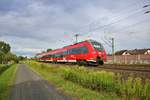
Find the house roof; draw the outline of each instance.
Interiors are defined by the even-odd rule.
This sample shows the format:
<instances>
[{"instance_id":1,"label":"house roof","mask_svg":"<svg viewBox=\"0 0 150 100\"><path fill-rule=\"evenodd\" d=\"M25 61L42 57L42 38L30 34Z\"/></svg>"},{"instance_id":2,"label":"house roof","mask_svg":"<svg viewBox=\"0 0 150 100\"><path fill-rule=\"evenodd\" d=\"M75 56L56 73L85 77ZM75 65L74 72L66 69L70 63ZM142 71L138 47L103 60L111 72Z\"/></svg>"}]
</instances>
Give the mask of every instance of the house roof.
<instances>
[{"instance_id":1,"label":"house roof","mask_svg":"<svg viewBox=\"0 0 150 100\"><path fill-rule=\"evenodd\" d=\"M115 51L115 55L122 55L123 53L129 51L127 50L121 50L116 52Z\"/></svg>"},{"instance_id":2,"label":"house roof","mask_svg":"<svg viewBox=\"0 0 150 100\"><path fill-rule=\"evenodd\" d=\"M121 55L125 52L126 52L132 55L143 54L148 50L150 50L150 48L146 48L148 49L140 49L128 50L122 50L115 52L115 55Z\"/></svg>"},{"instance_id":3,"label":"house roof","mask_svg":"<svg viewBox=\"0 0 150 100\"><path fill-rule=\"evenodd\" d=\"M143 54L148 50L150 50L150 49L135 49L133 50L129 50L128 52L133 55L142 54Z\"/></svg>"}]
</instances>

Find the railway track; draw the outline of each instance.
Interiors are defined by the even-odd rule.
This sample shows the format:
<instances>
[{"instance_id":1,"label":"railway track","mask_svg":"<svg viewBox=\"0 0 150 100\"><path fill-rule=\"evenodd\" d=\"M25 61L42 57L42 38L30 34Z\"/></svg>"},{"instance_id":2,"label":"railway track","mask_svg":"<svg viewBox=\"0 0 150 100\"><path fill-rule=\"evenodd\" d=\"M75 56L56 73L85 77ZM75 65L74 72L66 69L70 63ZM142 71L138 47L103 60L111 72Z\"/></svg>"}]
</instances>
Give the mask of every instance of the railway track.
<instances>
[{"instance_id":1,"label":"railway track","mask_svg":"<svg viewBox=\"0 0 150 100\"><path fill-rule=\"evenodd\" d=\"M106 69L119 70L129 71L136 72L141 72L150 73L150 71L149 70L145 70L135 69L129 69L121 68L117 68L113 69L115 68L109 68L101 67L99 68Z\"/></svg>"},{"instance_id":2,"label":"railway track","mask_svg":"<svg viewBox=\"0 0 150 100\"><path fill-rule=\"evenodd\" d=\"M124 70L124 71L133 71L133 72L146 72L146 73L150 73L150 67L147 66L133 66L133 65L130 66L130 65L125 65L125 66L122 66L122 65L103 65L103 66L98 66L97 68L99 69ZM96 68L96 67L95 68Z\"/></svg>"},{"instance_id":3,"label":"railway track","mask_svg":"<svg viewBox=\"0 0 150 100\"><path fill-rule=\"evenodd\" d=\"M132 66L128 65L102 65L104 66L93 67L89 66L91 67L87 67L87 69L99 70L103 70L116 73L120 73L123 77L124 78L126 79L127 77L132 75L134 77L139 77L143 79L143 80L148 79L150 79L150 67L148 66L138 66L130 65Z\"/></svg>"},{"instance_id":4,"label":"railway track","mask_svg":"<svg viewBox=\"0 0 150 100\"><path fill-rule=\"evenodd\" d=\"M150 73L150 65L119 65L107 64L103 64L105 65L95 66L85 66L85 68L90 69L100 70L103 69L118 70L130 71L137 72L143 72ZM72 64L63 64L63 67L64 66L68 66L68 65L72 67L76 67L76 65ZM61 67L62 64L57 64L55 65L60 65Z\"/></svg>"}]
</instances>

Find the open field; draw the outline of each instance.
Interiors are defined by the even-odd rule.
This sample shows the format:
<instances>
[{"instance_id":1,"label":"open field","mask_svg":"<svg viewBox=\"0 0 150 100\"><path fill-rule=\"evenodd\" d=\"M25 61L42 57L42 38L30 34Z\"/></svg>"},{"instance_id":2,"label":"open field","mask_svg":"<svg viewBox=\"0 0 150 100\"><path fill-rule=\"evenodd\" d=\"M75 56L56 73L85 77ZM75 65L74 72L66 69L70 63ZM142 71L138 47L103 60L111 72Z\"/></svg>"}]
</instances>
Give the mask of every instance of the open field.
<instances>
[{"instance_id":1,"label":"open field","mask_svg":"<svg viewBox=\"0 0 150 100\"><path fill-rule=\"evenodd\" d=\"M91 98L92 99L94 98L94 95L95 95L98 93L100 99L102 95L102 94L106 96L102 99L109 98L111 95L115 100L121 98L127 100L125 99L142 100L146 100L150 99L149 94L150 86L150 82L147 78L144 83L142 82L141 78L137 78L129 77L125 80L121 78L121 74L116 74L112 72L101 71L89 70L83 67L70 67L69 65L51 64L46 64L34 62L29 64L30 66L46 79L55 84L61 90L68 94L73 96L74 97L78 97L78 99L83 99L83 98L84 92L79 92L78 88L88 89L85 91L87 92L87 90L96 93L93 95L92 93L92 95L88 92L89 94L86 96L84 96L87 99ZM70 87L64 85L66 82L75 85L73 86L77 88L73 91L72 90L67 90L65 89ZM77 89L79 93L76 93Z\"/></svg>"}]
</instances>

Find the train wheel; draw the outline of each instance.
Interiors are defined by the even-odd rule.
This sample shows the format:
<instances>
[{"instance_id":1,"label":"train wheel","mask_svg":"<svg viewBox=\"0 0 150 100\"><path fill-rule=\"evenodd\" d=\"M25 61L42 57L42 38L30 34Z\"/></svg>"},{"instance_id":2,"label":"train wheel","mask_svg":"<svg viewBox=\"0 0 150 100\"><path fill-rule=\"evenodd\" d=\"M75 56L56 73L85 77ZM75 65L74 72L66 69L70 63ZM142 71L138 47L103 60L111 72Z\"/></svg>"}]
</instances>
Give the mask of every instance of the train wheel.
<instances>
[{"instance_id":1,"label":"train wheel","mask_svg":"<svg viewBox=\"0 0 150 100\"><path fill-rule=\"evenodd\" d=\"M88 62L85 60L84 59L83 64L84 66L88 66Z\"/></svg>"},{"instance_id":2,"label":"train wheel","mask_svg":"<svg viewBox=\"0 0 150 100\"><path fill-rule=\"evenodd\" d=\"M82 66L81 60L77 60L77 64L80 66Z\"/></svg>"},{"instance_id":3,"label":"train wheel","mask_svg":"<svg viewBox=\"0 0 150 100\"><path fill-rule=\"evenodd\" d=\"M87 66L88 64L88 62L84 60L78 60L77 63L79 66Z\"/></svg>"},{"instance_id":4,"label":"train wheel","mask_svg":"<svg viewBox=\"0 0 150 100\"><path fill-rule=\"evenodd\" d=\"M97 61L98 65L103 65L104 64L103 60L102 60L99 58L98 57L96 63Z\"/></svg>"},{"instance_id":5,"label":"train wheel","mask_svg":"<svg viewBox=\"0 0 150 100\"><path fill-rule=\"evenodd\" d=\"M102 60L98 63L101 65L105 64L104 63Z\"/></svg>"},{"instance_id":6,"label":"train wheel","mask_svg":"<svg viewBox=\"0 0 150 100\"><path fill-rule=\"evenodd\" d=\"M55 60L51 62L54 64L56 64L58 62Z\"/></svg>"}]
</instances>

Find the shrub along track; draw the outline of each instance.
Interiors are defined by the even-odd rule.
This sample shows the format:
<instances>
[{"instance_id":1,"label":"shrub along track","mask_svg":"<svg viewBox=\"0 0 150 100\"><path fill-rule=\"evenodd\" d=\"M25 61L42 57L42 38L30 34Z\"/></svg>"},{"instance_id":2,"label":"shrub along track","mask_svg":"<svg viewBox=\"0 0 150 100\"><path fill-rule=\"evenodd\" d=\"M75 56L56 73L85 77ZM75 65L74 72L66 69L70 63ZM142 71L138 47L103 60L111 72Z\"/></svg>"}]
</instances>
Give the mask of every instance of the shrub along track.
<instances>
[{"instance_id":1,"label":"shrub along track","mask_svg":"<svg viewBox=\"0 0 150 100\"><path fill-rule=\"evenodd\" d=\"M85 66L87 69L92 70L103 70L116 73L116 74L119 73L121 74L124 79L125 79L132 75L132 77L139 77L143 80L148 79L150 79L150 65L126 65L110 64L103 64L105 65L97 66ZM64 66L77 67L77 65L71 64L53 64L54 66L59 67L63 65Z\"/></svg>"},{"instance_id":2,"label":"shrub along track","mask_svg":"<svg viewBox=\"0 0 150 100\"><path fill-rule=\"evenodd\" d=\"M110 71L116 73L120 73L123 77L123 78L127 79L126 78L131 75L134 77L139 77L143 79L143 80L148 79L150 79L150 65L122 65L108 64L104 64L106 65L95 67L91 66L87 67L88 69L101 70Z\"/></svg>"}]
</instances>

